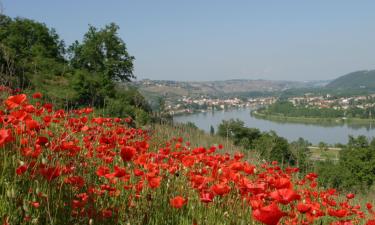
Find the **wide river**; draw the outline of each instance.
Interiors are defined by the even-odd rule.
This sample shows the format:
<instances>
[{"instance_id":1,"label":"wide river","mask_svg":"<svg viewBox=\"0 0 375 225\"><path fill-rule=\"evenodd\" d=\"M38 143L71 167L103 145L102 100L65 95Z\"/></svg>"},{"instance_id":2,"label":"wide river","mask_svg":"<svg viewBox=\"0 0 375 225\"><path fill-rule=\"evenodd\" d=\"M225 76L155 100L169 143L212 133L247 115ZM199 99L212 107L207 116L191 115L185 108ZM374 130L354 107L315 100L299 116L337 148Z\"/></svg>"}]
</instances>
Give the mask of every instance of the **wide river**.
<instances>
[{"instance_id":1,"label":"wide river","mask_svg":"<svg viewBox=\"0 0 375 225\"><path fill-rule=\"evenodd\" d=\"M242 109L236 109L225 111L220 111L201 113L186 115L175 116L173 121L182 123L191 122L204 131L209 132L211 124L215 128L215 132L222 120L236 119L237 118L245 122L246 126L260 129L262 131L275 131L278 135L286 138L290 141L297 140L300 136L315 145L322 141L329 144L342 143L344 144L348 142L348 136L351 135L355 136L364 135L369 138L375 137L375 124L329 124L325 123L319 124L305 124L301 123L279 122L272 121L256 118L250 115L251 108L244 108Z\"/></svg>"}]
</instances>

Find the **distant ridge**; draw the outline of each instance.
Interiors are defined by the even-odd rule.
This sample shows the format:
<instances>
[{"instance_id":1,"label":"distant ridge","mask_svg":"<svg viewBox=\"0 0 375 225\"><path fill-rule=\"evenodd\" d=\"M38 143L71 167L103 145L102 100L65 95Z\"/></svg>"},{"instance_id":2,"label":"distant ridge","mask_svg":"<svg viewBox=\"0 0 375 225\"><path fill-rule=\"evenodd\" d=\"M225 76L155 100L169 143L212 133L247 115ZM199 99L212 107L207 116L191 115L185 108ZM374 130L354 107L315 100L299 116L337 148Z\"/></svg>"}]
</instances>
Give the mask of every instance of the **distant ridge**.
<instances>
[{"instance_id":1,"label":"distant ridge","mask_svg":"<svg viewBox=\"0 0 375 225\"><path fill-rule=\"evenodd\" d=\"M337 78L326 85L326 88L339 89L364 89L375 88L375 70L365 70L361 71L358 71L347 74Z\"/></svg>"}]
</instances>

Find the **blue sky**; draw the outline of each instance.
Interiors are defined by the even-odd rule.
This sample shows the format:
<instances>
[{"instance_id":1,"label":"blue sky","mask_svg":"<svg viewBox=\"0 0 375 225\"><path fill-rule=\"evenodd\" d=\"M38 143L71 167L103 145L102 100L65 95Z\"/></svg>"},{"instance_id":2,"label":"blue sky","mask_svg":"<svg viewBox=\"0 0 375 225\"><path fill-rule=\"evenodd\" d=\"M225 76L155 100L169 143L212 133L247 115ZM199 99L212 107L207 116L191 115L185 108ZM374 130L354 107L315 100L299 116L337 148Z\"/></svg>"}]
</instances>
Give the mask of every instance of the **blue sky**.
<instances>
[{"instance_id":1,"label":"blue sky","mask_svg":"<svg viewBox=\"0 0 375 225\"><path fill-rule=\"evenodd\" d=\"M135 56L135 75L140 79L199 80L252 79L291 80L318 80L332 79L352 71L367 69L375 69L375 1L371 0L316 0L312 1L290 0L245 1L237 0L188 0L182 1L170 0L146 1L138 0L108 1L90 0L66 0L62 1L42 0L1 0L5 14L12 17L18 16L34 19L55 28L60 36L68 44L81 39L88 28L88 24L100 27L113 21L120 26L119 34L126 43L130 54Z\"/></svg>"}]
</instances>

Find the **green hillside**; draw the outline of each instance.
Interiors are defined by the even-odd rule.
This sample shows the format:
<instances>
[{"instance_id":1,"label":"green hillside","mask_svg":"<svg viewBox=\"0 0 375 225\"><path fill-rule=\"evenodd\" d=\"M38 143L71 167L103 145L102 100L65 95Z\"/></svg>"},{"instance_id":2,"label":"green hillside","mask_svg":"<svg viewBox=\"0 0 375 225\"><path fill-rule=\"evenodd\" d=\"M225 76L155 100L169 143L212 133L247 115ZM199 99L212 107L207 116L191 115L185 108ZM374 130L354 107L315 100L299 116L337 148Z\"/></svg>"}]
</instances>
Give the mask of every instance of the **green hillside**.
<instances>
[{"instance_id":1,"label":"green hillside","mask_svg":"<svg viewBox=\"0 0 375 225\"><path fill-rule=\"evenodd\" d=\"M364 89L375 88L375 70L365 70L363 71L356 71L340 77L336 79L331 82L326 86L327 88L338 89Z\"/></svg>"}]
</instances>

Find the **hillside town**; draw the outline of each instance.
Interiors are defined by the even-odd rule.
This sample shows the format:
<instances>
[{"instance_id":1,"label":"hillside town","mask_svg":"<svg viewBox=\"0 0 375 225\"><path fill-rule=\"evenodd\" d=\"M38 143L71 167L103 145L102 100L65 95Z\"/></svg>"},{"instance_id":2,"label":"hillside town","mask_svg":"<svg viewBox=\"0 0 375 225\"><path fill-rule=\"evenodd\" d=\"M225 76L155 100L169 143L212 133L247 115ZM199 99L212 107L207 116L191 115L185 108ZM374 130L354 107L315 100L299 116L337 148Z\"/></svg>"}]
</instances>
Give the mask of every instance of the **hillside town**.
<instances>
[{"instance_id":1,"label":"hillside town","mask_svg":"<svg viewBox=\"0 0 375 225\"><path fill-rule=\"evenodd\" d=\"M184 96L176 100L167 100L165 103L165 111L172 115L188 114L211 111L227 110L232 109L239 108L254 107L267 106L272 104L279 100L279 98L275 96L264 97L244 98L232 97L234 98L216 98L202 95L198 97ZM363 109L367 109L375 107L375 94L346 97L337 97L329 94L325 95L315 95L308 93L302 96L291 97L286 100L290 102L295 106L300 106L323 109L326 108L330 108L338 110L346 110L352 107Z\"/></svg>"},{"instance_id":2,"label":"hillside town","mask_svg":"<svg viewBox=\"0 0 375 225\"><path fill-rule=\"evenodd\" d=\"M226 110L230 109L250 107L263 106L269 105L275 103L277 99L276 97L262 97L241 99L236 97L232 98L213 98L206 96L192 97L184 96L176 101L166 101L165 108L168 113L172 115L185 114L189 114L193 113L220 110Z\"/></svg>"},{"instance_id":3,"label":"hillside town","mask_svg":"<svg viewBox=\"0 0 375 225\"><path fill-rule=\"evenodd\" d=\"M332 108L338 110L345 110L350 108L354 106L361 109L366 109L371 108L375 106L375 94L358 96L346 97L336 97L328 94L326 95L321 95L317 96L308 93L303 96L299 97L294 97L288 98L289 103L290 101L295 106L300 106L321 108Z\"/></svg>"}]
</instances>

